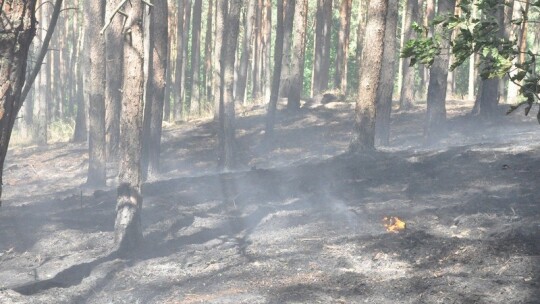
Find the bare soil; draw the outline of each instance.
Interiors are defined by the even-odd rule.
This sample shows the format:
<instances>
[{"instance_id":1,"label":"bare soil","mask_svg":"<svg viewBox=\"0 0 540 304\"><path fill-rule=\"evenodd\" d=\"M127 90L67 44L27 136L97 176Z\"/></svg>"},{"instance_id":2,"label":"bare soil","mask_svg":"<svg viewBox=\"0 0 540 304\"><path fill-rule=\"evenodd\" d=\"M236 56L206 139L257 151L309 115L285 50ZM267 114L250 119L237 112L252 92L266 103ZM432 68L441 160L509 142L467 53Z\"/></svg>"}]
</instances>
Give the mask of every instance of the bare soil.
<instances>
[{"instance_id":1,"label":"bare soil","mask_svg":"<svg viewBox=\"0 0 540 304\"><path fill-rule=\"evenodd\" d=\"M115 211L115 164L110 164L108 189L91 189L84 187L87 164L86 147L80 144L56 144L45 147L22 147L11 149L5 171L4 202L0 210L0 303L391 303L540 303L540 192L536 191L540 177L540 130L536 122L517 113L485 122L466 116L472 104L455 100L449 104L449 132L438 146L422 146L423 106L393 115L392 145L364 155L346 155L352 124L353 105L348 103L334 102L319 107L306 107L297 112L279 111L275 142L263 144L264 108L258 105L238 112L239 161L242 165L237 172L216 173L216 147L215 124L205 119L166 128L163 142L163 175L153 177L145 184L143 213L144 241L140 248L123 257L110 255ZM382 221L385 216L396 216L406 222L406 229L399 233L387 233Z\"/></svg>"}]
</instances>

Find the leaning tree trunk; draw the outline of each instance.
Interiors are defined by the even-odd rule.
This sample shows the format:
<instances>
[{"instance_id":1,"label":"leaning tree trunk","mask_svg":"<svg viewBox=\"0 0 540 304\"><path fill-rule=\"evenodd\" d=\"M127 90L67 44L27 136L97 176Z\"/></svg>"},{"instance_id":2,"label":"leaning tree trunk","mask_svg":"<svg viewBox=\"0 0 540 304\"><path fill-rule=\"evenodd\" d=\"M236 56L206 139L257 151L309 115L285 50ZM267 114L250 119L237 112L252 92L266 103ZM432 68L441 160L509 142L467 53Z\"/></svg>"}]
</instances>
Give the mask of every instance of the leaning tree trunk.
<instances>
[{"instance_id":1,"label":"leaning tree trunk","mask_svg":"<svg viewBox=\"0 0 540 304\"><path fill-rule=\"evenodd\" d=\"M399 0L389 0L386 23L384 49L380 83L378 90L377 104L376 131L375 129L377 143L381 145L388 145L390 136L390 124L392 104L392 95L394 87L396 54L396 36Z\"/></svg>"},{"instance_id":2,"label":"leaning tree trunk","mask_svg":"<svg viewBox=\"0 0 540 304\"><path fill-rule=\"evenodd\" d=\"M120 125L121 136L119 149L120 153L118 180L119 184L117 198L115 229L115 242L118 250L125 251L136 246L142 237L141 218L142 199L141 192L141 147L144 85L143 62L144 47L143 36L144 27L143 22L143 1L132 1L130 5L125 6L126 12L128 16L126 25L124 29L124 71L122 109Z\"/></svg>"},{"instance_id":3,"label":"leaning tree trunk","mask_svg":"<svg viewBox=\"0 0 540 304\"><path fill-rule=\"evenodd\" d=\"M105 132L105 98L104 94L105 90L105 41L99 31L103 27L104 23L105 1L101 0L87 1L84 11L86 38L88 40L90 60L85 68L85 72L89 78L88 98L89 112L89 140L88 144L89 152L89 160L87 180L87 184L93 186L105 186L106 182L106 148L105 143L106 139Z\"/></svg>"},{"instance_id":4,"label":"leaning tree trunk","mask_svg":"<svg viewBox=\"0 0 540 304\"><path fill-rule=\"evenodd\" d=\"M30 46L35 33L36 28L35 9L36 1L13 0L6 3L2 2L2 7L0 7L0 116L0 199L2 192L2 176L4 164L12 131L17 114L22 105L21 93L25 81L27 60Z\"/></svg>"},{"instance_id":5,"label":"leaning tree trunk","mask_svg":"<svg viewBox=\"0 0 540 304\"><path fill-rule=\"evenodd\" d=\"M222 47L222 53L221 60L223 75L222 81L223 91L223 97L220 106L220 129L221 129L219 141L220 154L218 166L223 169L232 169L236 166L235 135L235 113L234 90L234 76L236 48L238 37L239 28L240 12L242 5L242 0L233 0L229 2L230 8L228 13L225 34L226 39Z\"/></svg>"},{"instance_id":6,"label":"leaning tree trunk","mask_svg":"<svg viewBox=\"0 0 540 304\"><path fill-rule=\"evenodd\" d=\"M430 76L427 95L427 109L424 133L424 137L427 144L432 144L438 141L444 134L446 122L446 110L445 105L446 99L447 81L449 61L449 51L443 51L441 55L435 60L430 70ZM456 0L438 1L438 15L454 13L455 4ZM435 34L441 35L444 29L442 24L438 24L435 30ZM442 39L442 50L448 50L450 46L448 40Z\"/></svg>"},{"instance_id":7,"label":"leaning tree trunk","mask_svg":"<svg viewBox=\"0 0 540 304\"><path fill-rule=\"evenodd\" d=\"M376 105L377 94L380 78L384 46L386 16L388 8L388 0L371 0L369 6L369 10L363 49L369 49L370 56L364 56L361 65L359 84L359 92L356 103L355 116L355 120L353 134L349 149L354 153L374 149L375 131Z\"/></svg>"},{"instance_id":8,"label":"leaning tree trunk","mask_svg":"<svg viewBox=\"0 0 540 304\"><path fill-rule=\"evenodd\" d=\"M273 135L278 98L281 72L282 65L283 47L283 38L284 40L283 32L284 28L283 21L283 0L277 0L277 11L276 22L277 26L276 33L276 39L274 49L274 70L270 100L268 106L266 121L265 134L266 140L271 139Z\"/></svg>"},{"instance_id":9,"label":"leaning tree trunk","mask_svg":"<svg viewBox=\"0 0 540 304\"><path fill-rule=\"evenodd\" d=\"M296 3L294 19L294 37L291 56L291 82L288 95L288 100L287 109L298 109L300 106L300 101L303 90L305 55L306 35L308 4L308 0L296 0Z\"/></svg>"}]
</instances>

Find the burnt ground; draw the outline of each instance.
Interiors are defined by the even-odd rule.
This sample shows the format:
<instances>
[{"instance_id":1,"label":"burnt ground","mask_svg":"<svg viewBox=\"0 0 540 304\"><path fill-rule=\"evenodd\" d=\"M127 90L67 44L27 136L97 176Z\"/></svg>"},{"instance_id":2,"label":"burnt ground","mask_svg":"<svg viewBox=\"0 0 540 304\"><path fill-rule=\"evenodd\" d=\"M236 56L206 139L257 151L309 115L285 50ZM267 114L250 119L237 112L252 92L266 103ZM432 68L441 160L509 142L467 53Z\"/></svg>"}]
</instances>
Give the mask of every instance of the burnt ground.
<instances>
[{"instance_id":1,"label":"burnt ground","mask_svg":"<svg viewBox=\"0 0 540 304\"><path fill-rule=\"evenodd\" d=\"M375 153L354 156L345 154L350 136L353 109L351 104L334 102L321 107L305 108L296 113L280 112L276 140L268 145L261 143L264 108L255 106L238 111L238 130L241 170L217 174L215 168L215 124L205 119L167 128L164 135L162 175L153 177L144 187L143 225L145 238L142 246L125 257L111 256L115 207L114 164L110 165L110 188L96 190L84 187L87 159L85 145L56 144L45 147L20 147L12 149L5 169L4 202L0 210L0 303L540 303L540 194L537 190L540 177L540 128L535 121L518 113L489 122L480 122L463 115L472 107L469 103L453 101L449 107L449 132L440 145L427 147L421 145L422 121L425 106L393 115L392 145ZM407 229L399 233L386 233L382 220L386 216L397 216L407 223Z\"/></svg>"}]
</instances>

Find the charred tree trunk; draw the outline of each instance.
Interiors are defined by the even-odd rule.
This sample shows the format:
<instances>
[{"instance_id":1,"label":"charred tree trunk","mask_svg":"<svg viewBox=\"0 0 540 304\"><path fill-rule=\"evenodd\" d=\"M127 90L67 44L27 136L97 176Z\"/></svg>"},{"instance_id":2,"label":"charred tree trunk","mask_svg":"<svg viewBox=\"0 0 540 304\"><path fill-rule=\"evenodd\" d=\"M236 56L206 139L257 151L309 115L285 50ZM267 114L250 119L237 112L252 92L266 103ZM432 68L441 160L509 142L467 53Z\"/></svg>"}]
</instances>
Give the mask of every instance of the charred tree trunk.
<instances>
[{"instance_id":1,"label":"charred tree trunk","mask_svg":"<svg viewBox=\"0 0 540 304\"><path fill-rule=\"evenodd\" d=\"M382 64L384 45L386 16L388 8L388 0L371 0L369 6L367 23L363 49L369 48L370 52L370 56L364 56L361 65L359 84L359 92L356 103L355 120L353 134L349 149L351 153L356 153L374 149L376 108L376 102Z\"/></svg>"},{"instance_id":2,"label":"charred tree trunk","mask_svg":"<svg viewBox=\"0 0 540 304\"><path fill-rule=\"evenodd\" d=\"M21 93L25 82L27 59L32 40L35 34L36 27L35 10L36 1L32 1L15 0L7 3L2 2L2 6L3 11L0 15L0 124L0 199L2 192L2 176L4 164L12 131L17 114L22 105Z\"/></svg>"},{"instance_id":3,"label":"charred tree trunk","mask_svg":"<svg viewBox=\"0 0 540 304\"><path fill-rule=\"evenodd\" d=\"M88 64L85 68L85 72L89 78L88 98L89 110L89 160L87 182L88 185L100 187L106 185L106 169L105 128L105 98L104 94L105 90L105 52L105 42L99 32L104 24L105 1L101 0L85 2L86 6L84 11L86 39L88 39L90 56Z\"/></svg>"},{"instance_id":4,"label":"charred tree trunk","mask_svg":"<svg viewBox=\"0 0 540 304\"><path fill-rule=\"evenodd\" d=\"M349 47L350 21L351 16L352 0L342 0L340 8L340 25L338 41L338 46L336 60L336 68L334 77L334 81L335 87L339 89L343 95L347 93L347 72L348 74L347 66Z\"/></svg>"},{"instance_id":5,"label":"charred tree trunk","mask_svg":"<svg viewBox=\"0 0 540 304\"><path fill-rule=\"evenodd\" d=\"M143 17L143 1L132 1L130 5L125 6L128 17L124 30L124 58L122 111L120 125L121 138L120 143L120 155L118 179L119 184L117 198L115 229L115 240L116 248L122 252L130 249L136 246L142 238L141 217L142 200L141 191L141 148L144 84L143 63L144 49L143 34L144 30Z\"/></svg>"},{"instance_id":6,"label":"charred tree trunk","mask_svg":"<svg viewBox=\"0 0 540 304\"><path fill-rule=\"evenodd\" d=\"M294 37L291 56L291 83L288 95L288 100L287 109L298 109L300 106L300 101L303 90L304 70L305 58L306 36L308 5L308 0L296 0L294 20Z\"/></svg>"},{"instance_id":7,"label":"charred tree trunk","mask_svg":"<svg viewBox=\"0 0 540 304\"><path fill-rule=\"evenodd\" d=\"M396 37L399 0L389 0L388 9L386 19L385 38L383 56L383 61L381 71L380 83L378 89L377 97L376 134L376 142L380 145L388 145L390 136L390 124L392 104L392 95L394 87L396 60Z\"/></svg>"},{"instance_id":8,"label":"charred tree trunk","mask_svg":"<svg viewBox=\"0 0 540 304\"><path fill-rule=\"evenodd\" d=\"M265 139L268 140L272 139L274 129L278 98L279 98L279 89L282 64L283 46L283 41L284 37L283 33L284 27L283 23L284 11L283 0L277 0L277 11L276 22L277 26L276 31L276 39L274 49L274 70L270 100L268 106L265 130Z\"/></svg>"},{"instance_id":9,"label":"charred tree trunk","mask_svg":"<svg viewBox=\"0 0 540 304\"><path fill-rule=\"evenodd\" d=\"M446 123L446 108L445 108L447 84L447 80L449 61L449 52L443 52L434 62L430 70L430 76L427 95L427 107L426 120L424 132L424 137L427 144L432 144L437 142L444 134ZM456 0L438 1L438 14L446 14L454 12L455 4ZM442 48L446 50L450 47L448 41L443 39L442 42ZM442 34L443 28L440 23L435 29L436 33Z\"/></svg>"}]
</instances>

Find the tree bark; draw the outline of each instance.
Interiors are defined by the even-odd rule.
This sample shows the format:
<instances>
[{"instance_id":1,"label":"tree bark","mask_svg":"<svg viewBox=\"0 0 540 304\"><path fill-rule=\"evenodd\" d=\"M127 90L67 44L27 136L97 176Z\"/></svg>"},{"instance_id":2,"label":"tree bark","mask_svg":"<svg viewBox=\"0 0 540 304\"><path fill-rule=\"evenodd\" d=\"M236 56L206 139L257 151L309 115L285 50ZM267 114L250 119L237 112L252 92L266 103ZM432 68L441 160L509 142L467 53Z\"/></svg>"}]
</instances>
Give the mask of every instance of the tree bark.
<instances>
[{"instance_id":1,"label":"tree bark","mask_svg":"<svg viewBox=\"0 0 540 304\"><path fill-rule=\"evenodd\" d=\"M390 136L390 127L392 103L392 95L394 87L396 60L396 37L399 0L389 0L386 22L383 58L380 81L377 94L377 104L376 127L375 131L377 144L382 145L388 145Z\"/></svg>"},{"instance_id":2,"label":"tree bark","mask_svg":"<svg viewBox=\"0 0 540 304\"><path fill-rule=\"evenodd\" d=\"M377 94L380 78L384 45L386 16L388 8L388 0L371 0L369 5L367 26L366 27L366 35L364 41L363 49L369 48L370 52L370 56L364 56L361 65L358 96L356 101L355 118L353 134L349 149L351 153L356 153L374 149L375 131L376 105Z\"/></svg>"},{"instance_id":3,"label":"tree bark","mask_svg":"<svg viewBox=\"0 0 540 304\"><path fill-rule=\"evenodd\" d=\"M222 104L223 88L222 84L223 72L222 57L225 32L226 28L226 23L228 12L228 2L224 0L216 0L216 29L214 45L214 60L213 79L214 105L215 112L214 113L214 120L220 120ZM220 126L220 133L222 130Z\"/></svg>"},{"instance_id":4,"label":"tree bark","mask_svg":"<svg viewBox=\"0 0 540 304\"><path fill-rule=\"evenodd\" d=\"M191 61L189 75L186 80L187 84L186 86L190 88L190 93L187 97L186 102L190 110L190 114L195 115L200 115L201 112L199 79L200 73L200 41L202 5L202 0L194 0L192 23L192 32L191 39L192 37L191 50Z\"/></svg>"},{"instance_id":5,"label":"tree bark","mask_svg":"<svg viewBox=\"0 0 540 304\"><path fill-rule=\"evenodd\" d=\"M204 56L205 60L204 64L204 71L202 83L204 90L203 94L205 95L207 100L212 100L212 55L213 50L212 47L212 33L213 5L213 0L209 0L207 15L206 31L205 44L205 49Z\"/></svg>"},{"instance_id":6,"label":"tree bark","mask_svg":"<svg viewBox=\"0 0 540 304\"><path fill-rule=\"evenodd\" d=\"M230 6L227 18L227 24L224 37L228 38L223 42L221 60L223 75L222 81L223 91L223 96L220 109L220 127L221 129L219 141L220 155L218 163L219 167L226 170L234 169L236 167L235 130L235 112L234 89L234 77L236 49L239 30L240 16L240 12L242 5L242 0L232 0L229 4ZM222 8L227 7L222 5Z\"/></svg>"},{"instance_id":7,"label":"tree bark","mask_svg":"<svg viewBox=\"0 0 540 304\"><path fill-rule=\"evenodd\" d=\"M143 134L142 167L143 181L149 175L154 175L159 173L161 135L162 131L163 111L167 70L168 30L168 8L165 0L154 3L149 20L151 24L150 29L150 41L149 58L151 70L148 75L146 94L145 112L143 124Z\"/></svg>"},{"instance_id":8,"label":"tree bark","mask_svg":"<svg viewBox=\"0 0 540 304\"><path fill-rule=\"evenodd\" d=\"M242 43L242 54L240 60L236 92L236 98L240 103L245 103L246 92L247 84L248 68L250 59L253 58L253 40L255 28L257 4L257 0L250 0L248 4L245 24L244 27L245 31Z\"/></svg>"},{"instance_id":9,"label":"tree bark","mask_svg":"<svg viewBox=\"0 0 540 304\"><path fill-rule=\"evenodd\" d=\"M115 228L115 243L118 251L123 252L136 246L142 238L141 217L142 200L141 191L141 147L144 85L143 62L144 50L143 33L144 29L143 18L143 1L132 1L130 5L124 5L128 16L124 29L124 39L123 88L122 109L120 125L121 138L120 143L120 157L118 178L119 186L118 186Z\"/></svg>"},{"instance_id":10,"label":"tree bark","mask_svg":"<svg viewBox=\"0 0 540 304\"><path fill-rule=\"evenodd\" d=\"M307 22L308 4L308 0L296 0L294 20L294 37L291 56L291 83L288 95L288 101L287 108L292 110L300 108L300 101L303 90L305 56L306 38Z\"/></svg>"},{"instance_id":11,"label":"tree bark","mask_svg":"<svg viewBox=\"0 0 540 304\"><path fill-rule=\"evenodd\" d=\"M295 4L296 0L285 0L284 3L283 35L283 50L282 67L280 80L279 93L279 97L287 97L289 92L291 77L290 73L291 53L292 40L293 24L295 12Z\"/></svg>"},{"instance_id":12,"label":"tree bark","mask_svg":"<svg viewBox=\"0 0 540 304\"><path fill-rule=\"evenodd\" d=\"M445 105L446 99L447 81L449 61L449 42L444 38L441 43L443 51L440 56L436 58L430 69L430 76L427 97L427 109L425 126L424 131L424 136L426 144L434 144L443 137L446 127L446 110ZM455 4L456 0L450 0L446 1L439 1L437 10L439 15L453 13L455 8ZM442 34L443 28L441 23L435 29L435 34Z\"/></svg>"},{"instance_id":13,"label":"tree bark","mask_svg":"<svg viewBox=\"0 0 540 304\"><path fill-rule=\"evenodd\" d=\"M107 146L106 148L107 160L116 160L118 156L120 129L119 124L120 120L122 91L121 90L122 87L123 53L122 30L123 16L115 16L108 28L105 34L106 44L106 78L105 99L106 111L105 115L106 127L106 140ZM114 9L117 7L121 0L116 0L108 3L106 13L106 20L109 20Z\"/></svg>"},{"instance_id":14,"label":"tree bark","mask_svg":"<svg viewBox=\"0 0 540 304\"><path fill-rule=\"evenodd\" d=\"M338 44L336 60L336 68L334 78L334 83L335 87L339 89L343 95L347 93L347 75L348 71L347 67L349 47L350 21L351 16L352 0L342 0L340 8L340 27L338 37Z\"/></svg>"},{"instance_id":15,"label":"tree bark","mask_svg":"<svg viewBox=\"0 0 540 304\"><path fill-rule=\"evenodd\" d=\"M27 60L30 46L35 33L36 27L35 11L36 1L32 1L14 0L3 4L3 11L0 15L0 199L2 192L2 176L4 164L12 131L17 114L22 105L21 93L25 81Z\"/></svg>"},{"instance_id":16,"label":"tree bark","mask_svg":"<svg viewBox=\"0 0 540 304\"><path fill-rule=\"evenodd\" d=\"M277 108L277 104L279 96L279 89L282 64L284 29L283 21L284 7L283 0L277 0L276 33L276 39L274 49L274 70L270 100L268 106L265 131L265 139L270 140L273 136L274 127Z\"/></svg>"},{"instance_id":17,"label":"tree bark","mask_svg":"<svg viewBox=\"0 0 540 304\"><path fill-rule=\"evenodd\" d=\"M332 0L318 0L317 14L316 19L315 39L313 75L312 76L312 97L328 89L329 71L329 64L331 31L332 11Z\"/></svg>"},{"instance_id":18,"label":"tree bark","mask_svg":"<svg viewBox=\"0 0 540 304\"><path fill-rule=\"evenodd\" d=\"M264 0L265 4L262 15L262 37L261 62L260 66L261 70L261 84L265 102L270 99L271 91L272 80L271 57L271 46L272 24L272 0Z\"/></svg>"},{"instance_id":19,"label":"tree bark","mask_svg":"<svg viewBox=\"0 0 540 304\"><path fill-rule=\"evenodd\" d=\"M400 110L405 110L410 109L413 105L415 94L415 87L414 78L415 72L414 68L410 66L410 58L402 58L402 81L399 105ZM403 25L403 29L402 46L404 46L407 42L415 37L414 31L412 28L412 24L414 20L418 15L418 0L407 0L403 10L403 16L404 20Z\"/></svg>"},{"instance_id":20,"label":"tree bark","mask_svg":"<svg viewBox=\"0 0 540 304\"><path fill-rule=\"evenodd\" d=\"M89 78L88 98L89 110L89 160L87 180L88 185L99 187L106 185L106 160L105 137L105 98L104 94L105 90L105 41L99 32L104 24L105 0L97 0L95 1L85 1L86 6L84 10L86 39L88 39L89 47L89 65L85 66L85 73Z\"/></svg>"}]
</instances>

